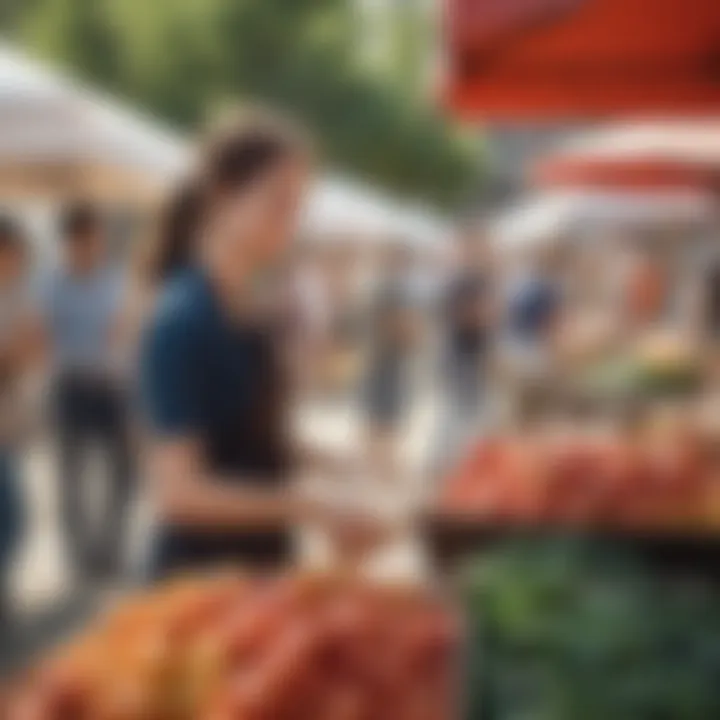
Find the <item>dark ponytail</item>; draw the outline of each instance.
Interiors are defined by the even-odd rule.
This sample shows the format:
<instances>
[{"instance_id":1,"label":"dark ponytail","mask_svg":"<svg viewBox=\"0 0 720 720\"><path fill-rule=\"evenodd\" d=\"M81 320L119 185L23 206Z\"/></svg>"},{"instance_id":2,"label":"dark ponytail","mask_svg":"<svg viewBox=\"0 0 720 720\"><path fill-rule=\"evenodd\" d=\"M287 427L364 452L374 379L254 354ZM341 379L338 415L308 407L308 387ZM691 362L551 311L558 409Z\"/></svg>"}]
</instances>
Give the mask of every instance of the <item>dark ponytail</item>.
<instances>
[{"instance_id":1,"label":"dark ponytail","mask_svg":"<svg viewBox=\"0 0 720 720\"><path fill-rule=\"evenodd\" d=\"M212 129L201 148L194 172L180 184L171 195L161 215L157 236L143 264L145 280L152 285L157 285L194 262L196 243L209 209L214 199L225 193L241 191L276 164L289 157L305 153L307 145L297 130L272 115L256 111L234 114Z\"/></svg>"},{"instance_id":2,"label":"dark ponytail","mask_svg":"<svg viewBox=\"0 0 720 720\"><path fill-rule=\"evenodd\" d=\"M160 283L191 264L194 250L194 239L199 229L198 225L201 212L201 195L197 182L186 180L175 189L162 212L157 243L147 269L148 279L152 285Z\"/></svg>"}]
</instances>

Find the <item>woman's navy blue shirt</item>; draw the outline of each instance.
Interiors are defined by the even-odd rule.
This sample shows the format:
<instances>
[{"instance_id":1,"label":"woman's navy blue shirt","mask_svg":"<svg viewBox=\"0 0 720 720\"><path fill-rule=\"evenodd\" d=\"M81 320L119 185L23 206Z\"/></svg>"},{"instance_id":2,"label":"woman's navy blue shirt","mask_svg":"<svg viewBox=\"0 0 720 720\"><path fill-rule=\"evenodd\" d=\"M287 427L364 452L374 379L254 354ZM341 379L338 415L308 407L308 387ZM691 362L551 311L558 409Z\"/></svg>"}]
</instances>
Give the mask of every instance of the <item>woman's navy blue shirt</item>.
<instances>
[{"instance_id":1,"label":"woman's navy blue shirt","mask_svg":"<svg viewBox=\"0 0 720 720\"><path fill-rule=\"evenodd\" d=\"M283 444L283 416L275 402L281 395L279 366L273 333L268 326L237 324L223 312L206 277L200 271L188 270L169 281L159 298L155 313L144 337L141 355L141 390L145 412L153 436L157 438L191 438L201 443L206 465L214 476L266 486L280 485L285 477L286 459ZM161 574L194 566L237 560L250 563L273 564L287 555L289 544L285 528L273 528L261 531L238 528L236 533L220 532L213 528L176 527L161 527L156 559L157 572Z\"/></svg>"}]
</instances>

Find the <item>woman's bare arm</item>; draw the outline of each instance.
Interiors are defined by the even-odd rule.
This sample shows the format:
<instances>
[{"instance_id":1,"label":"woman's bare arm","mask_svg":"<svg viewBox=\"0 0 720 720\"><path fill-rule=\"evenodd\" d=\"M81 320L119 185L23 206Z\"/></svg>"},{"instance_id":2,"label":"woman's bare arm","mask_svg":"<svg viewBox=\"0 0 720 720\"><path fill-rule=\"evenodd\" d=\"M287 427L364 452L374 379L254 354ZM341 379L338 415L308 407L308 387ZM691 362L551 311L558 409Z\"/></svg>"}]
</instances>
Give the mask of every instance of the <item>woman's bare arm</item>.
<instances>
[{"instance_id":1,"label":"woman's bare arm","mask_svg":"<svg viewBox=\"0 0 720 720\"><path fill-rule=\"evenodd\" d=\"M252 530L288 526L298 523L317 524L330 534L337 552L346 559L358 559L389 538L394 530L377 517L359 512L357 508L341 509L321 501L304 497L294 488L266 490L252 488L246 483L227 482L230 478L214 477L204 470L198 444L190 439L184 440L159 441L150 453L150 469L153 478L157 505L164 521L191 527L195 526L203 532L208 530L229 531L244 529Z\"/></svg>"},{"instance_id":2,"label":"woman's bare arm","mask_svg":"<svg viewBox=\"0 0 720 720\"><path fill-rule=\"evenodd\" d=\"M213 477L203 466L199 444L190 438L157 441L150 451L150 473L158 507L164 519L172 522L224 529L240 527L257 528L293 522L318 520L321 511L318 504L303 499L294 487L267 490L252 487L252 482L233 482L231 478Z\"/></svg>"}]
</instances>

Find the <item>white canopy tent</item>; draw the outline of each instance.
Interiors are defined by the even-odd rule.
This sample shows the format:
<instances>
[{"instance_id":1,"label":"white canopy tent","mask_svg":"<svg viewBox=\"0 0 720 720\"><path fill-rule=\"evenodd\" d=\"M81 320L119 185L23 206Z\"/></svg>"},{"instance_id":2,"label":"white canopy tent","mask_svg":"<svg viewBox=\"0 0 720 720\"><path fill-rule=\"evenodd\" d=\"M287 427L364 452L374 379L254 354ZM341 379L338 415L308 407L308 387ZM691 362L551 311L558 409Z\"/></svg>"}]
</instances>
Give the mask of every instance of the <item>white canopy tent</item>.
<instances>
[{"instance_id":1,"label":"white canopy tent","mask_svg":"<svg viewBox=\"0 0 720 720\"><path fill-rule=\"evenodd\" d=\"M529 198L505 211L494 221L493 234L501 248L513 250L601 229L609 230L638 225L653 226L708 223L714 218L716 209L713 199L710 195L688 191L640 193L576 192L550 192Z\"/></svg>"},{"instance_id":2,"label":"white canopy tent","mask_svg":"<svg viewBox=\"0 0 720 720\"><path fill-rule=\"evenodd\" d=\"M336 176L321 179L317 182L310 195L306 208L303 225L306 231L318 235L321 239L336 241L343 236L376 239L391 232L396 219L396 210L390 202L380 194L357 183Z\"/></svg>"},{"instance_id":3,"label":"white canopy tent","mask_svg":"<svg viewBox=\"0 0 720 720\"><path fill-rule=\"evenodd\" d=\"M429 247L437 247L447 240L451 232L450 224L444 219L430 212L426 208L411 206L400 211L399 220L404 235L409 238L415 238L419 244Z\"/></svg>"},{"instance_id":4,"label":"white canopy tent","mask_svg":"<svg viewBox=\"0 0 720 720\"><path fill-rule=\"evenodd\" d=\"M16 204L56 198L64 191L68 193L98 194L120 200L142 194L157 197L191 162L191 152L186 138L165 128L153 119L131 110L102 94L90 91L78 83L32 60L6 44L0 42L0 198ZM318 181L310 194L303 224L304 231L324 242L339 242L351 236L376 244L398 238L419 244L436 243L445 232L443 224L429 213L391 200L382 192L343 177L327 176Z\"/></svg>"},{"instance_id":5,"label":"white canopy tent","mask_svg":"<svg viewBox=\"0 0 720 720\"><path fill-rule=\"evenodd\" d=\"M60 187L65 182L73 189L76 184L85 191L85 185L109 185L109 191L161 188L188 162L188 148L179 136L162 128L155 122L123 107L101 94L91 93L75 82L36 63L5 44L0 44L0 178L4 194L14 191L41 194L41 188L33 181L45 177L48 192L52 192L53 181Z\"/></svg>"},{"instance_id":6,"label":"white canopy tent","mask_svg":"<svg viewBox=\"0 0 720 720\"><path fill-rule=\"evenodd\" d=\"M396 242L426 247L438 244L447 233L447 228L440 219L424 210L394 202L376 190L339 176L329 176L318 181L309 197L303 223L304 230L321 242L329 243L360 242L378 245Z\"/></svg>"}]
</instances>

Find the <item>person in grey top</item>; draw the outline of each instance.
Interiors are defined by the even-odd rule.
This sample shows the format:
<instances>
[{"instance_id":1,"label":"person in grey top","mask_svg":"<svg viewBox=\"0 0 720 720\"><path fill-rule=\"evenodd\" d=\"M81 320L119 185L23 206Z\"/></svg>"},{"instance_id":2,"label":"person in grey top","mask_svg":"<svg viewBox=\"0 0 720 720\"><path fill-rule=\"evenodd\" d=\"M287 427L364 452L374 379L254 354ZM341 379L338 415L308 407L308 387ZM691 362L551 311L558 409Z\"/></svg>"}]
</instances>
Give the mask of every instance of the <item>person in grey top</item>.
<instances>
[{"instance_id":1,"label":"person in grey top","mask_svg":"<svg viewBox=\"0 0 720 720\"><path fill-rule=\"evenodd\" d=\"M61 220L61 262L43 286L43 310L53 382L53 416L59 452L60 489L62 521L70 554L76 570L83 575L110 575L120 567L132 478L127 389L121 374L122 356L119 341L123 295L120 277L107 260L103 218L93 206L79 202L67 208ZM88 483L94 481L87 469L88 447L93 440L102 448L109 468L110 492L104 493L105 503L99 517L93 517L88 508Z\"/></svg>"}]
</instances>

